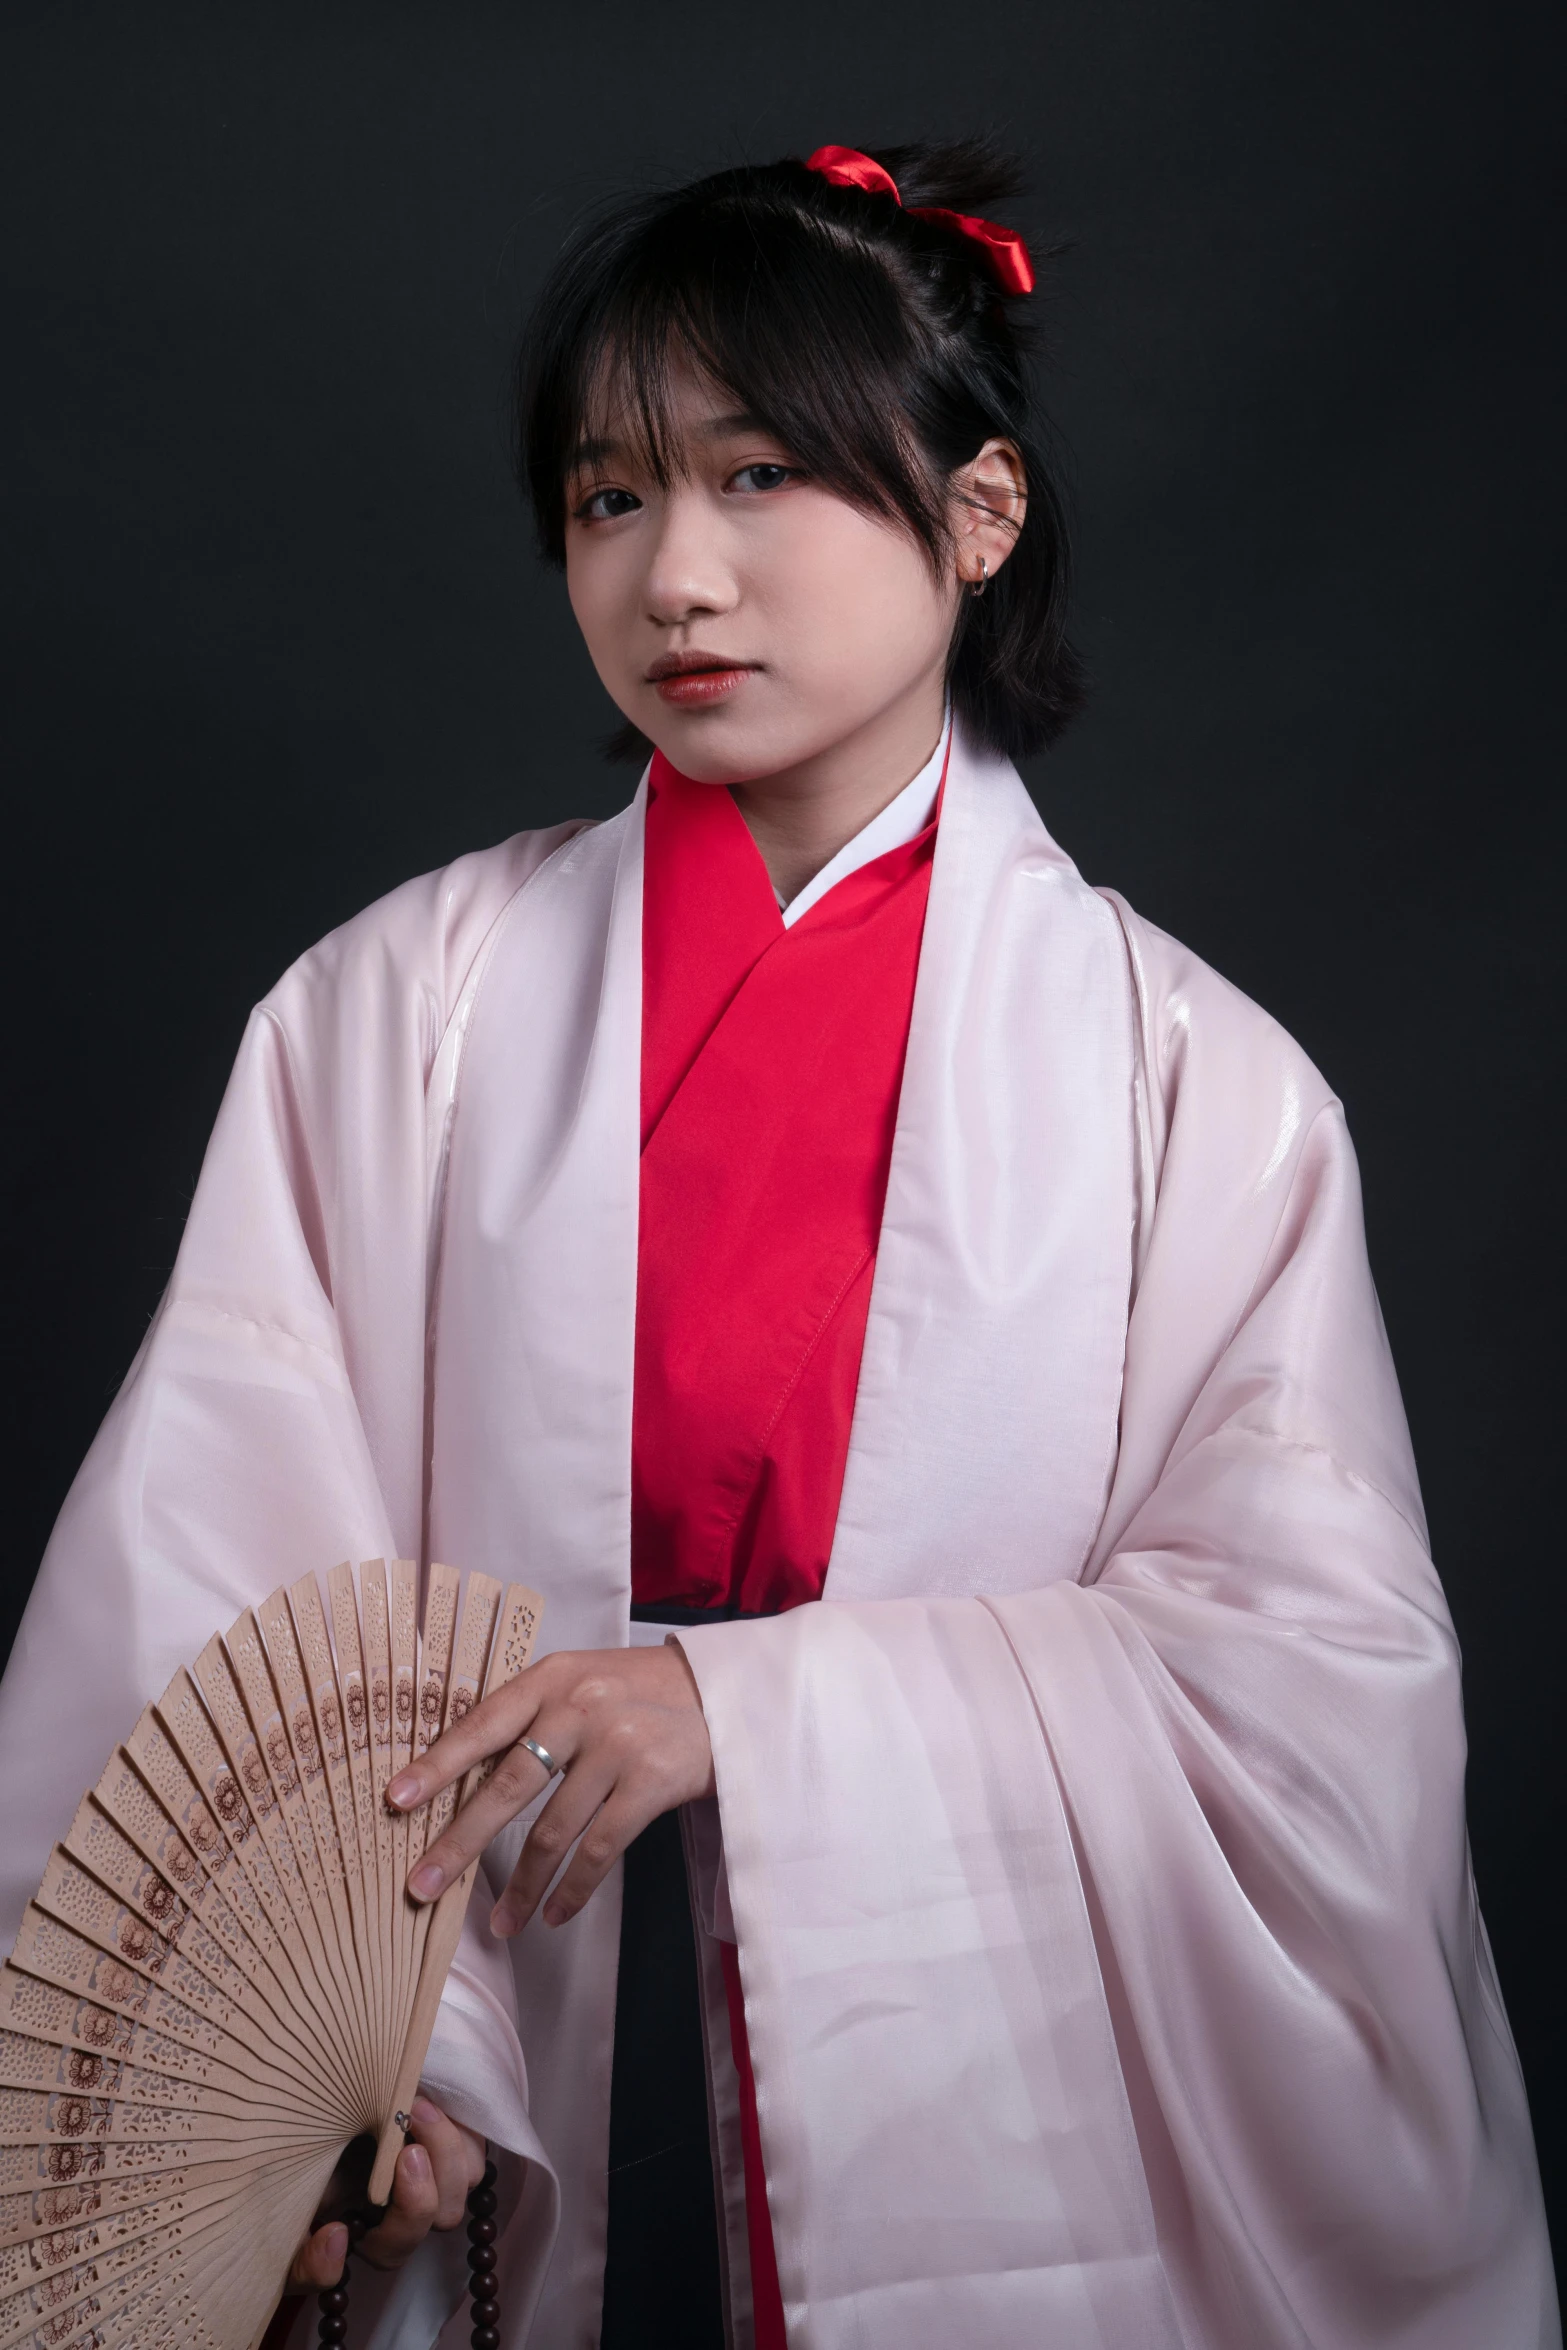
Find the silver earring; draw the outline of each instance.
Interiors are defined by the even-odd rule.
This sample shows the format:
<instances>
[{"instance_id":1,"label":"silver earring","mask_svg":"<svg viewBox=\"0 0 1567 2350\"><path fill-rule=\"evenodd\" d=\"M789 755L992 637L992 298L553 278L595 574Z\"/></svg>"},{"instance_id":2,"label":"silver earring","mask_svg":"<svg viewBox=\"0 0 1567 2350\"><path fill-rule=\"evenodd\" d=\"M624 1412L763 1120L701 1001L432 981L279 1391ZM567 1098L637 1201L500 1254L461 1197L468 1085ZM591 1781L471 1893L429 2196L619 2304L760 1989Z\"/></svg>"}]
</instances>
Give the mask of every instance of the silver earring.
<instances>
[{"instance_id":1,"label":"silver earring","mask_svg":"<svg viewBox=\"0 0 1567 2350\"><path fill-rule=\"evenodd\" d=\"M969 583L969 592L976 598L983 595L988 584L988 560L981 554L980 563L980 575L978 579Z\"/></svg>"}]
</instances>

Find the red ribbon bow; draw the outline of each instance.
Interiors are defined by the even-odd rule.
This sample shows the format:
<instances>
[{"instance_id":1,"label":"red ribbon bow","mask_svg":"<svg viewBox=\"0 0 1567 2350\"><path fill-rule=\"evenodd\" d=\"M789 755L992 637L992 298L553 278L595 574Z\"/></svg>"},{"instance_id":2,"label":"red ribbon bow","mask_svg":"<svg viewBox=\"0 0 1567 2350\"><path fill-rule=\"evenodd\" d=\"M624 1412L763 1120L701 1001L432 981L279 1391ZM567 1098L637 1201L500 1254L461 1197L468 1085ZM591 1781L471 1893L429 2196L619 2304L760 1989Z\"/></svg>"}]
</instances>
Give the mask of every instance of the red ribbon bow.
<instances>
[{"instance_id":1,"label":"red ribbon bow","mask_svg":"<svg viewBox=\"0 0 1567 2350\"><path fill-rule=\"evenodd\" d=\"M1034 289L1035 275L1025 242L1017 233L986 220L937 207L908 207L910 215L940 223L980 244L994 276L1006 292L1025 295ZM893 177L874 159L857 150L827 144L815 150L805 165L835 185L856 187L868 193L888 195L902 208L902 200Z\"/></svg>"}]
</instances>

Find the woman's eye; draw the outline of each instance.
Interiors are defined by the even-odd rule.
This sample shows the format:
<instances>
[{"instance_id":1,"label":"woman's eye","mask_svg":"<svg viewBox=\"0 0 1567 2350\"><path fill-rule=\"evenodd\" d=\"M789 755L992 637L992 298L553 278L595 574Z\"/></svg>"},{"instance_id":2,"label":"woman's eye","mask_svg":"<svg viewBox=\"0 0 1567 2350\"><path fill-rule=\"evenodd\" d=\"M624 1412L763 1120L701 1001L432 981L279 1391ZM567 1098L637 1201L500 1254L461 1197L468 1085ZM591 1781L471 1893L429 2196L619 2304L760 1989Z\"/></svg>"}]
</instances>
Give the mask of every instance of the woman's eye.
<instances>
[{"instance_id":1,"label":"woman's eye","mask_svg":"<svg viewBox=\"0 0 1567 2350\"><path fill-rule=\"evenodd\" d=\"M575 519L588 522L613 520L638 509L640 502L632 493L621 489L607 488L593 493L575 509Z\"/></svg>"},{"instance_id":2,"label":"woman's eye","mask_svg":"<svg viewBox=\"0 0 1567 2350\"><path fill-rule=\"evenodd\" d=\"M731 477L730 486L746 494L771 492L798 478L797 469L775 462L758 462L740 469Z\"/></svg>"}]
</instances>

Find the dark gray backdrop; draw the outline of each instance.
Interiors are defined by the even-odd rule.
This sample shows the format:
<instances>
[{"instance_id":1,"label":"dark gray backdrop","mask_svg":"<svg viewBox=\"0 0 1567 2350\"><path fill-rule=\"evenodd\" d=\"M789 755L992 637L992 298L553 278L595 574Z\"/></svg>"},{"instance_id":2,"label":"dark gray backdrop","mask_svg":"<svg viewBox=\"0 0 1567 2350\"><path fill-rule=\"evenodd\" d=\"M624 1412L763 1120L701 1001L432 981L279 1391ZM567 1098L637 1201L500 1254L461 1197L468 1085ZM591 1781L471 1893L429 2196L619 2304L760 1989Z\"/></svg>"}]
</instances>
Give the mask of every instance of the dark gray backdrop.
<instances>
[{"instance_id":1,"label":"dark gray backdrop","mask_svg":"<svg viewBox=\"0 0 1567 2350\"><path fill-rule=\"evenodd\" d=\"M1374 1262L1414 1425L1439 1559L1466 1647L1478 1872L1553 2186L1563 2183L1561 1960L1545 1926L1561 1855L1558 1174L1546 1140L1559 1077L1554 662L1558 624L1560 218L1552 176L1564 91L1543 7L1353 0L1000 0L986 9L828 0L797 6L263 6L50 4L9 10L0 67L0 196L9 352L0 371L4 749L11 794L8 1241L18 1449L0 1603L8 1635L60 1498L157 1300L246 1007L311 939L398 880L523 825L616 806L629 786L593 752L609 720L554 579L536 568L508 479L501 398L517 312L575 212L610 189L814 146L990 126L1024 150L1036 191L1025 217L1073 240L1053 315L1056 412L1074 455L1093 711L1029 785L1091 880L1112 882L1282 1018L1342 1091L1362 1156Z\"/></svg>"}]
</instances>

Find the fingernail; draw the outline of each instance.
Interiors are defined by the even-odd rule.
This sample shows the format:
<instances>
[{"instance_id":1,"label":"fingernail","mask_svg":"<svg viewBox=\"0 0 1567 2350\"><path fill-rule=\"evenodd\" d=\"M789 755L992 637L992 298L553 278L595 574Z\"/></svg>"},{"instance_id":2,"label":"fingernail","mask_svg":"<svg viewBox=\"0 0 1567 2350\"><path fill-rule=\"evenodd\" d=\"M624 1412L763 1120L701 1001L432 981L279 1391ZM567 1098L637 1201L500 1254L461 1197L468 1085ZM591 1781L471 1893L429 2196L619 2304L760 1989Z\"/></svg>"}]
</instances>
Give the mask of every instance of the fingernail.
<instances>
[{"instance_id":1,"label":"fingernail","mask_svg":"<svg viewBox=\"0 0 1567 2350\"><path fill-rule=\"evenodd\" d=\"M419 1791L419 1782L412 1774L405 1774L393 1779L388 1786L386 1792L388 1800L399 1806L407 1806L417 1798Z\"/></svg>"},{"instance_id":2,"label":"fingernail","mask_svg":"<svg viewBox=\"0 0 1567 2350\"><path fill-rule=\"evenodd\" d=\"M341 2264L346 2259L349 2247L349 2232L345 2224L333 2223L323 2231L326 2241L323 2248L326 2257Z\"/></svg>"},{"instance_id":3,"label":"fingernail","mask_svg":"<svg viewBox=\"0 0 1567 2350\"><path fill-rule=\"evenodd\" d=\"M409 1881L410 1891L419 1899L428 1899L440 1893L444 1883L444 1873L438 1865L431 1863L423 1863L412 1872Z\"/></svg>"},{"instance_id":4,"label":"fingernail","mask_svg":"<svg viewBox=\"0 0 1567 2350\"><path fill-rule=\"evenodd\" d=\"M567 1919L570 1913L558 1903L552 1901L547 1905L543 1914L546 1925L553 1927L563 1924Z\"/></svg>"},{"instance_id":5,"label":"fingernail","mask_svg":"<svg viewBox=\"0 0 1567 2350\"><path fill-rule=\"evenodd\" d=\"M519 1921L511 1909L503 1902L497 1904L493 1910L490 1921L490 1930L496 1938L507 1938L515 1934L518 1929Z\"/></svg>"},{"instance_id":6,"label":"fingernail","mask_svg":"<svg viewBox=\"0 0 1567 2350\"><path fill-rule=\"evenodd\" d=\"M431 2175L430 2159L424 2148L416 2144L411 2144L405 2150L403 2158L413 2176L421 2180Z\"/></svg>"}]
</instances>

